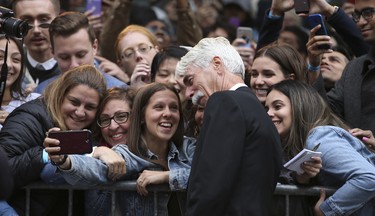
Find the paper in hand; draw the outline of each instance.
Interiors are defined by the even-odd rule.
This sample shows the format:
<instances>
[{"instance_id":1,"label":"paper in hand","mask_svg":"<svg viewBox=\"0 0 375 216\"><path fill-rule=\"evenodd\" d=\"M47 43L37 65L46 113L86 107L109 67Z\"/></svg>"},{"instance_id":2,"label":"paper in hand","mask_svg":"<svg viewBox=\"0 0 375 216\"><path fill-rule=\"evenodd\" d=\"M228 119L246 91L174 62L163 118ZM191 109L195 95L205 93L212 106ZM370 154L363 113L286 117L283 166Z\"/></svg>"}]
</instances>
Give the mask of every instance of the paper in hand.
<instances>
[{"instance_id":1,"label":"paper in hand","mask_svg":"<svg viewBox=\"0 0 375 216\"><path fill-rule=\"evenodd\" d=\"M304 172L304 171L301 167L302 163L306 161L310 161L311 159L311 157L316 157L321 155L322 154L321 152L317 152L306 149L303 149L302 151L286 163L285 162L284 167L290 170L295 171L299 174L303 174Z\"/></svg>"}]
</instances>

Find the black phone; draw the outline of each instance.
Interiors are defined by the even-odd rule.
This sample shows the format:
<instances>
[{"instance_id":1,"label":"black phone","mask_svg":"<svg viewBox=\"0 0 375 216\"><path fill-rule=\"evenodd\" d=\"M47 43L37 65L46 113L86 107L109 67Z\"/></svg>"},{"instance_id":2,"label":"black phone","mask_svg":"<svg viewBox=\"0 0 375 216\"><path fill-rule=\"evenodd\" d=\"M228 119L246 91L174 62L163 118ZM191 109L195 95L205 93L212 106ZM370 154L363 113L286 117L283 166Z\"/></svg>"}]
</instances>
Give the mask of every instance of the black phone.
<instances>
[{"instance_id":1,"label":"black phone","mask_svg":"<svg viewBox=\"0 0 375 216\"><path fill-rule=\"evenodd\" d=\"M48 132L48 137L56 139L60 141L59 148L60 146L60 152L50 153L54 155L67 154L84 154L91 153L92 151L92 132L89 130L69 130L67 131L52 131Z\"/></svg>"},{"instance_id":2,"label":"black phone","mask_svg":"<svg viewBox=\"0 0 375 216\"><path fill-rule=\"evenodd\" d=\"M322 16L319 14L312 14L308 16L308 22L310 29L312 29L318 25L319 25L320 23L321 27L316 33L316 35L328 35ZM320 49L331 49L331 48L330 44L324 44L317 47Z\"/></svg>"},{"instance_id":3,"label":"black phone","mask_svg":"<svg viewBox=\"0 0 375 216\"><path fill-rule=\"evenodd\" d=\"M295 13L299 14L301 13L308 14L309 12L310 7L310 3L309 0L295 0L294 3L294 5Z\"/></svg>"}]
</instances>

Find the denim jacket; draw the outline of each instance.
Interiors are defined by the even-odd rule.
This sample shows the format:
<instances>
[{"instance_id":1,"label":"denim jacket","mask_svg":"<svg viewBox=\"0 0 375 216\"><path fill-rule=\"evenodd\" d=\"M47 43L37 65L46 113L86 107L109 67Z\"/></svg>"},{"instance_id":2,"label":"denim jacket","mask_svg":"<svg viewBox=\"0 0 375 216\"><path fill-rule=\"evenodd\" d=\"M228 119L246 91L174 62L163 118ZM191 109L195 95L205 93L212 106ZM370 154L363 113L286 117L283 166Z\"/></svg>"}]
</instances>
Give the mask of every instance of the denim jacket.
<instances>
[{"instance_id":1,"label":"denim jacket","mask_svg":"<svg viewBox=\"0 0 375 216\"><path fill-rule=\"evenodd\" d=\"M313 129L309 135L306 144L306 148L311 149L317 144L321 143L317 151L322 152L321 158L322 160L322 168L318 177L320 184L324 186L337 187L337 191L320 205L320 209L327 215L375 215L374 209L375 185L375 154L368 150L366 146L358 139L342 128L331 126L320 126Z\"/></svg>"},{"instance_id":2,"label":"denim jacket","mask_svg":"<svg viewBox=\"0 0 375 216\"><path fill-rule=\"evenodd\" d=\"M90 157L79 155L70 155L72 165L70 170L60 170L68 183L74 185L80 185L84 186L111 183L111 180L107 178L108 167L100 160ZM194 138L189 138L185 137L183 144L179 149L172 143L168 154L169 184L171 191L185 190L187 186L192 161L195 149L196 142ZM168 215L167 206L171 192L157 192L158 201L157 206L154 206L154 194L150 193L147 197L139 196L136 192L130 191L119 192L118 199L121 203L120 207L123 215L152 215L154 211L159 215ZM144 170L162 170L159 165L143 159L130 152L127 145L119 144L112 148L116 152L120 154L124 158L126 165L126 174L120 180L138 179L138 174ZM184 197L179 197L180 206L182 211L186 210ZM157 157L149 150L148 155L150 159Z\"/></svg>"}]
</instances>

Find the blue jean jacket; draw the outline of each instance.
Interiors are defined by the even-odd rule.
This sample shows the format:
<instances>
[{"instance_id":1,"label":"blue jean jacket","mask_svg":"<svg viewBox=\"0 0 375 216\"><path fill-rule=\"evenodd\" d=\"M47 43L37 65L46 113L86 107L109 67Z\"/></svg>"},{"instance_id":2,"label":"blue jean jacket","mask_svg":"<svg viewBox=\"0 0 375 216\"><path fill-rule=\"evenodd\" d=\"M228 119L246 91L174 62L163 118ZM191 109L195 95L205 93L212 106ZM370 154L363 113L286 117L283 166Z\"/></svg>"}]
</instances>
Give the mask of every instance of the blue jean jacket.
<instances>
[{"instance_id":1,"label":"blue jean jacket","mask_svg":"<svg viewBox=\"0 0 375 216\"><path fill-rule=\"evenodd\" d=\"M332 126L321 126L313 129L309 135L306 144L306 148L311 149L317 144L321 143L317 151L322 152L322 168L318 176L320 184L324 186L336 187L339 189L321 204L320 209L327 215L375 215L374 207L375 187L375 154L368 150L366 146L358 139L352 136L349 132L344 129Z\"/></svg>"},{"instance_id":2,"label":"blue jean jacket","mask_svg":"<svg viewBox=\"0 0 375 216\"><path fill-rule=\"evenodd\" d=\"M108 167L100 160L90 157L79 155L71 155L70 157L72 165L70 170L60 170L63 176L68 183L74 185L80 185L85 186L89 185L106 184L112 182L107 176ZM168 155L169 181L168 183L171 191L186 190L188 180L196 142L194 138L185 138L182 146L178 149L172 142ZM158 201L157 206L154 206L154 194L152 193L145 197L140 196L135 192L118 192L118 198L121 203L120 207L123 215L149 215L156 211L158 215L168 215L167 205L170 197L170 192L158 192L157 195ZM120 180L138 179L138 174L144 170L161 170L160 166L137 156L130 152L127 145L120 144L111 149L120 154L124 159L126 164L126 174ZM157 157L153 153L149 151L149 158ZM179 202L184 205L186 203L181 196ZM181 209L185 209L185 207L180 205Z\"/></svg>"}]
</instances>

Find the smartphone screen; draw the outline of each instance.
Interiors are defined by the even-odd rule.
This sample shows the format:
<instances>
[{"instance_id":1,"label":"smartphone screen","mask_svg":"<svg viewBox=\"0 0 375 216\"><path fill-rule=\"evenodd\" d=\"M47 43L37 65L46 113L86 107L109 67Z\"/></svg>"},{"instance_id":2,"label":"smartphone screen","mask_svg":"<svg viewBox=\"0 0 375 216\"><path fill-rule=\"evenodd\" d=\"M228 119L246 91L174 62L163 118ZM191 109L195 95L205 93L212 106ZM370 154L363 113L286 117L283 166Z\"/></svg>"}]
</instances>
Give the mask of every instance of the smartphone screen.
<instances>
[{"instance_id":1,"label":"smartphone screen","mask_svg":"<svg viewBox=\"0 0 375 216\"><path fill-rule=\"evenodd\" d=\"M94 8L93 14L96 15L100 15L101 13L102 0L86 0L86 5L85 9L86 11L90 10Z\"/></svg>"},{"instance_id":2,"label":"smartphone screen","mask_svg":"<svg viewBox=\"0 0 375 216\"><path fill-rule=\"evenodd\" d=\"M309 12L309 0L295 0L294 3L295 12L298 14L303 13L308 14Z\"/></svg>"},{"instance_id":3,"label":"smartphone screen","mask_svg":"<svg viewBox=\"0 0 375 216\"><path fill-rule=\"evenodd\" d=\"M52 131L48 133L48 137L56 139L60 141L59 148L60 146L60 151L52 154L82 154L91 153L92 151L92 132L89 130L70 130L68 131Z\"/></svg>"},{"instance_id":4,"label":"smartphone screen","mask_svg":"<svg viewBox=\"0 0 375 216\"><path fill-rule=\"evenodd\" d=\"M319 14L312 14L308 16L308 22L310 30L320 24L321 26L321 27L316 33L316 35L328 35L322 16ZM329 44L319 45L319 49L329 49L332 47Z\"/></svg>"}]
</instances>

